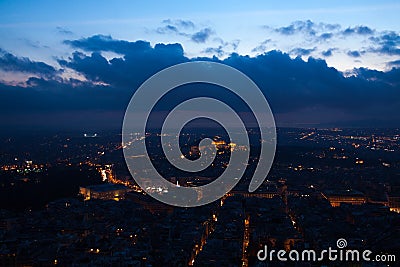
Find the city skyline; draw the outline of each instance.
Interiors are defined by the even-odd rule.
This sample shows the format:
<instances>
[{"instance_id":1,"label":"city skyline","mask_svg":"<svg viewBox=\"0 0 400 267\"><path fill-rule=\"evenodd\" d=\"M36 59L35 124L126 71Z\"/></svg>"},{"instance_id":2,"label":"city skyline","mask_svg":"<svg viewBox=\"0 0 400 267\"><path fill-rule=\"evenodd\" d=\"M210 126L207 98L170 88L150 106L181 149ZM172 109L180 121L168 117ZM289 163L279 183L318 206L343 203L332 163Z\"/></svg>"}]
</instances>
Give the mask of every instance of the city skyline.
<instances>
[{"instance_id":1,"label":"city skyline","mask_svg":"<svg viewBox=\"0 0 400 267\"><path fill-rule=\"evenodd\" d=\"M188 208L172 206L154 199L131 178L141 172L129 175L122 153L120 134L106 133L95 135L73 134L69 133L1 137L0 175L0 265L5 266L16 266L40 263L47 266L72 266L88 264L99 266L118 264L122 266L256 266L263 262L279 266L280 257L258 257L258 252L265 248L294 256L293 251L336 249L339 240L351 251L372 251L368 258L375 262L374 266L397 266L400 210L399 158L400 130L354 129L287 129L278 129L279 143L274 167L260 188L251 193L246 189L258 158L257 153L251 154L247 172L240 183L218 200L203 206ZM185 173L169 164L165 155L160 152L159 133L148 133L147 138L153 164L171 183L186 187L197 187L213 181L226 167L231 154L240 148L224 141L227 136L220 134L212 136L219 156L204 172ZM182 153L190 160L199 156L200 146L198 142L203 133L183 134ZM297 264L345 264L341 260L321 256L322 261L298 256ZM164 187L147 188L160 195L173 194ZM350 254L350 259L358 264L368 264L366 259Z\"/></svg>"}]
</instances>

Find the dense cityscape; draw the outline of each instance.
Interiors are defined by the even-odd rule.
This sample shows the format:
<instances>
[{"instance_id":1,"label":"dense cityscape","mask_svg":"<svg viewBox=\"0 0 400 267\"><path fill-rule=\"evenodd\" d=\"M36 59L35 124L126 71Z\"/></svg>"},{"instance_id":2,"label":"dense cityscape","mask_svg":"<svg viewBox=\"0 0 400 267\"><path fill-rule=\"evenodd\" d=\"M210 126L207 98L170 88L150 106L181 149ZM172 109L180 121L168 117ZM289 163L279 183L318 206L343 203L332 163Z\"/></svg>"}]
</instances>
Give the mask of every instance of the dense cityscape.
<instances>
[{"instance_id":1,"label":"dense cityscape","mask_svg":"<svg viewBox=\"0 0 400 267\"><path fill-rule=\"evenodd\" d=\"M261 187L253 193L246 191L253 164L257 164L257 156L253 154L244 178L237 186L218 201L196 208L178 208L161 203L147 195L134 181L127 170L122 152L121 134L111 133L22 134L11 137L1 136L0 215L0 266L7 266L180 266L287 266L292 264L276 261L264 262L257 259L257 252L266 245L273 250L314 249L318 251L330 247L336 247L336 239L346 238L347 248L372 250L375 255L386 255L386 262L369 262L361 266L393 266L395 258L399 256L400 220L400 129L317 129L279 128L277 153L271 171ZM155 166L162 169L168 180L181 186L195 186L212 181L225 167L231 153L240 148L220 134L211 133L218 155L212 167L195 176L186 176L163 163L166 159L159 152L159 134L147 133L148 147L157 157L152 157ZM195 132L183 135L182 150L188 159L199 157L198 140L203 137ZM334 265L330 262L301 261L292 263L293 266L360 266L358 262Z\"/></svg>"},{"instance_id":2,"label":"dense cityscape","mask_svg":"<svg viewBox=\"0 0 400 267\"><path fill-rule=\"evenodd\" d=\"M0 267L95 267L99 266L116 267L397 267L400 259L400 0L307 1L210 1L129 1L89 1L13 0L0 3Z\"/></svg>"}]
</instances>

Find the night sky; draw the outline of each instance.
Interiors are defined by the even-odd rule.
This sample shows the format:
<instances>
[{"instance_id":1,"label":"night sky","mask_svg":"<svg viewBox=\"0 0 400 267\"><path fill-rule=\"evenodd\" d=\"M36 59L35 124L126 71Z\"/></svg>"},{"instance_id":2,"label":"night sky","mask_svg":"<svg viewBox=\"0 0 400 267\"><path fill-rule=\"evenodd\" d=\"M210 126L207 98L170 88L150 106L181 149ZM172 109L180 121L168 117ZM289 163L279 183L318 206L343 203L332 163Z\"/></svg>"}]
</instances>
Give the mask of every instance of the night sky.
<instances>
[{"instance_id":1,"label":"night sky","mask_svg":"<svg viewBox=\"0 0 400 267\"><path fill-rule=\"evenodd\" d=\"M40 129L66 130L119 129L129 100L138 86L156 72L174 64L197 60L215 61L235 67L253 79L267 98L274 113L277 125L291 127L400 127L400 4L396 1L360 1L327 3L318 1L309 1L305 4L298 1L270 4L259 1L248 3L241 1L204 1L192 3L182 1L154 2L121 1L118 5L100 3L96 1L70 1L63 3L56 1L37 1L33 3L21 1L1 1L0 7L0 119L3 129L31 130ZM215 94L224 94L216 89Z\"/></svg>"}]
</instances>

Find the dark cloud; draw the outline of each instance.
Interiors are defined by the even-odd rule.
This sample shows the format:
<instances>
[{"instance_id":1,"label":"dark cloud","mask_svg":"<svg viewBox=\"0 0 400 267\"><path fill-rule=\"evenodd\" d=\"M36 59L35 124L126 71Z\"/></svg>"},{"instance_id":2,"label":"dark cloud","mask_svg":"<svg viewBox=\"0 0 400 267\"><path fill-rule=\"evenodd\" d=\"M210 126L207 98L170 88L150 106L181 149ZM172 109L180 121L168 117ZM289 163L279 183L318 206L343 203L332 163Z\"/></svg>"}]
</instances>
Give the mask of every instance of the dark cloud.
<instances>
[{"instance_id":1,"label":"dark cloud","mask_svg":"<svg viewBox=\"0 0 400 267\"><path fill-rule=\"evenodd\" d=\"M233 47L233 48L235 51L238 47L240 43L240 41L241 40L237 39L231 42L231 43Z\"/></svg>"},{"instance_id":2,"label":"dark cloud","mask_svg":"<svg viewBox=\"0 0 400 267\"><path fill-rule=\"evenodd\" d=\"M28 73L41 75L46 77L55 75L58 72L55 68L43 62L39 62L33 61L28 58L24 57L18 57L1 49L0 50L0 70L12 72L11 71Z\"/></svg>"},{"instance_id":3,"label":"dark cloud","mask_svg":"<svg viewBox=\"0 0 400 267\"><path fill-rule=\"evenodd\" d=\"M361 54L359 51L353 50L352 51L348 51L347 54L347 55L351 57L358 58L362 55Z\"/></svg>"},{"instance_id":4,"label":"dark cloud","mask_svg":"<svg viewBox=\"0 0 400 267\"><path fill-rule=\"evenodd\" d=\"M282 27L281 27L275 30L277 32L284 35L292 35L296 33L295 27L292 25L288 25L290 26Z\"/></svg>"},{"instance_id":5,"label":"dark cloud","mask_svg":"<svg viewBox=\"0 0 400 267\"><path fill-rule=\"evenodd\" d=\"M166 25L162 27L159 27L156 29L156 33L161 34L174 34L180 36L182 36L190 38L192 37L192 34L181 31L178 27L170 24Z\"/></svg>"},{"instance_id":6,"label":"dark cloud","mask_svg":"<svg viewBox=\"0 0 400 267\"><path fill-rule=\"evenodd\" d=\"M370 35L374 33L374 30L366 26L357 26L355 27L349 27L343 31L343 34L346 35L358 34L361 35Z\"/></svg>"},{"instance_id":7,"label":"dark cloud","mask_svg":"<svg viewBox=\"0 0 400 267\"><path fill-rule=\"evenodd\" d=\"M368 52L388 55L392 56L396 56L400 55L400 36L397 32L391 31L378 31L365 25L360 25L343 28L338 24L316 23L310 20L304 20L300 21L295 21L286 26L277 28L269 26L262 26L269 31L280 33L281 35L288 36L299 35L303 40L302 46L311 46L316 44L322 44L329 41L331 42L344 37L348 38L357 36L363 44L372 45L371 47L366 48L362 51L346 51L349 49L341 51L352 57L359 57L364 53ZM291 54L304 55L309 55L308 51L301 48L290 51ZM252 50L252 52L262 52L267 50L267 46L261 44ZM327 50L320 52L322 56L331 56L333 51Z\"/></svg>"},{"instance_id":8,"label":"dark cloud","mask_svg":"<svg viewBox=\"0 0 400 267\"><path fill-rule=\"evenodd\" d=\"M193 29L195 28L195 24L192 21L188 20L183 20L179 19L175 20L169 19L167 19L162 21L164 24L173 25L177 27L188 29Z\"/></svg>"},{"instance_id":9,"label":"dark cloud","mask_svg":"<svg viewBox=\"0 0 400 267\"><path fill-rule=\"evenodd\" d=\"M394 47L400 45L400 36L398 33L391 31L392 32L387 32L377 37L371 39L374 41L378 43L378 44L390 46Z\"/></svg>"},{"instance_id":10,"label":"dark cloud","mask_svg":"<svg viewBox=\"0 0 400 267\"><path fill-rule=\"evenodd\" d=\"M214 32L211 28L207 27L195 32L191 31L196 28L194 22L187 20L174 20L168 19L162 21L165 26L159 27L155 30L159 34L175 34L181 36L188 37L192 41L196 43L205 43Z\"/></svg>"},{"instance_id":11,"label":"dark cloud","mask_svg":"<svg viewBox=\"0 0 400 267\"><path fill-rule=\"evenodd\" d=\"M398 92L400 84L400 69L395 68L387 72L378 71L376 70L372 70L365 68L360 68L354 70L355 73L358 78L368 81L372 83L378 83L382 85L384 89L385 87L386 89L389 84L392 88L394 92ZM382 95L384 96L377 96L378 98L382 97L385 98L386 96ZM395 98L398 100L399 96ZM390 104L390 101L388 101L388 104Z\"/></svg>"},{"instance_id":12,"label":"dark cloud","mask_svg":"<svg viewBox=\"0 0 400 267\"><path fill-rule=\"evenodd\" d=\"M303 48L295 48L290 51L291 54L294 54L298 56L307 56L311 54L312 52L316 50L316 47L307 49Z\"/></svg>"},{"instance_id":13,"label":"dark cloud","mask_svg":"<svg viewBox=\"0 0 400 267\"><path fill-rule=\"evenodd\" d=\"M334 31L335 30L339 30L341 28L340 24L336 24L322 23L317 24L324 30Z\"/></svg>"},{"instance_id":14,"label":"dark cloud","mask_svg":"<svg viewBox=\"0 0 400 267\"><path fill-rule=\"evenodd\" d=\"M219 57L221 57L225 55L225 51L223 50L223 46L221 45L217 47L209 47L203 50L202 52L208 54L215 55Z\"/></svg>"},{"instance_id":15,"label":"dark cloud","mask_svg":"<svg viewBox=\"0 0 400 267\"><path fill-rule=\"evenodd\" d=\"M144 53L151 49L150 43L145 41L130 42L123 40L114 40L111 36L103 35L95 35L88 38L84 38L76 40L65 40L64 43L71 46L71 47L81 49L85 51L90 51L90 52L94 51L98 52L103 51L109 51L121 54L128 54L132 51L137 51L140 53Z\"/></svg>"},{"instance_id":16,"label":"dark cloud","mask_svg":"<svg viewBox=\"0 0 400 267\"><path fill-rule=\"evenodd\" d=\"M315 36L318 32L331 31L333 31L341 28L339 24L316 23L315 23L310 20L306 20L304 21L295 21L291 23L291 24L287 26L274 29L274 31L284 35L292 35L300 32L311 36ZM324 33L322 38L327 38L327 37L331 38L330 33ZM269 28L271 27L267 27L265 28Z\"/></svg>"},{"instance_id":17,"label":"dark cloud","mask_svg":"<svg viewBox=\"0 0 400 267\"><path fill-rule=\"evenodd\" d=\"M236 68L250 77L260 88L267 98L277 118L285 116L297 121L301 118L305 119L312 115L321 122L339 121L338 113L347 115L344 117L360 120L377 120L388 126L398 126L400 103L400 70L395 68L387 72L376 71L367 69L357 69L353 71L354 75L350 77L345 76L334 68L328 67L325 61L309 57L306 62L299 57L291 58L288 54L273 50L255 57L244 56L234 53L222 61L217 58L187 59L180 44L158 44L153 47L146 41L129 42L96 35L88 38L65 41L72 46L89 52L89 55L76 51L68 59L60 59L59 63L65 68L70 68L84 75L89 81L48 79L30 78L25 88L0 83L0 110L1 118L18 114L22 119L24 114L37 114L35 123L57 122L61 125L76 125L76 121L80 121L83 126L98 122L98 127L105 127L110 124L120 125L124 111L135 89L144 81L163 68L179 63L195 60L208 60L223 63ZM108 60L100 53L103 51L113 51L121 54L121 57ZM224 100L225 92L212 90L220 98ZM197 90L188 90L186 94L190 95ZM330 114L330 119L325 118L325 114ZM304 112L312 110L310 114Z\"/></svg>"},{"instance_id":18,"label":"dark cloud","mask_svg":"<svg viewBox=\"0 0 400 267\"><path fill-rule=\"evenodd\" d=\"M369 49L373 52L376 52L382 54L393 55L397 56L400 55L400 35L395 32L391 31L389 32L385 32L378 36L376 36L370 37L370 40L378 47L376 47Z\"/></svg>"},{"instance_id":19,"label":"dark cloud","mask_svg":"<svg viewBox=\"0 0 400 267\"><path fill-rule=\"evenodd\" d=\"M256 47L251 50L253 52L262 53L266 51L267 51L267 44L271 43L272 41L271 39L267 39L262 42Z\"/></svg>"},{"instance_id":20,"label":"dark cloud","mask_svg":"<svg viewBox=\"0 0 400 267\"><path fill-rule=\"evenodd\" d=\"M380 54L384 54L392 56L396 56L400 55L400 48L395 47L391 46L381 46L381 47L374 49L370 50L372 51Z\"/></svg>"},{"instance_id":21,"label":"dark cloud","mask_svg":"<svg viewBox=\"0 0 400 267\"><path fill-rule=\"evenodd\" d=\"M60 26L58 26L57 28L56 26L56 30L61 34L68 35L72 35L73 33L73 32Z\"/></svg>"},{"instance_id":22,"label":"dark cloud","mask_svg":"<svg viewBox=\"0 0 400 267\"><path fill-rule=\"evenodd\" d=\"M315 35L314 25L315 25L312 21L308 20L304 21L296 21L292 23L288 26L275 29L275 31L281 34L286 35L292 35L299 32L304 32L311 35Z\"/></svg>"},{"instance_id":23,"label":"dark cloud","mask_svg":"<svg viewBox=\"0 0 400 267\"><path fill-rule=\"evenodd\" d=\"M237 48L240 42L240 40L234 40L230 42L225 41L222 39L217 37L212 40L221 44L216 47L208 47L203 50L202 49L202 53L218 57L222 57L229 54L234 51L236 51Z\"/></svg>"},{"instance_id":24,"label":"dark cloud","mask_svg":"<svg viewBox=\"0 0 400 267\"><path fill-rule=\"evenodd\" d=\"M205 28L195 33L191 36L191 40L196 43L205 43L213 33L212 29L210 28Z\"/></svg>"},{"instance_id":25,"label":"dark cloud","mask_svg":"<svg viewBox=\"0 0 400 267\"><path fill-rule=\"evenodd\" d=\"M333 37L333 33L324 33L320 35L319 38L319 39L324 41L332 38Z\"/></svg>"},{"instance_id":26,"label":"dark cloud","mask_svg":"<svg viewBox=\"0 0 400 267\"><path fill-rule=\"evenodd\" d=\"M224 47L230 47L235 51L236 51L240 43L240 40L239 39L235 39L235 40L228 42L224 42L223 40L222 45Z\"/></svg>"},{"instance_id":27,"label":"dark cloud","mask_svg":"<svg viewBox=\"0 0 400 267\"><path fill-rule=\"evenodd\" d=\"M400 70L388 72L379 72L366 69L358 71L356 76L346 78L336 69L328 67L325 61L315 59L311 57L306 62L299 58L292 59L286 54L276 51L252 58L237 55L233 55L223 62L237 68L251 77L262 89L270 101L273 111L280 113L299 111L306 108L321 107L339 110L360 116L371 117L375 116L384 120L395 117L398 123L400 117L395 110L400 107L400 75ZM390 124L390 119L386 122Z\"/></svg>"},{"instance_id":28,"label":"dark cloud","mask_svg":"<svg viewBox=\"0 0 400 267\"><path fill-rule=\"evenodd\" d=\"M389 67L400 67L400 60L394 60L396 61L391 61L387 63Z\"/></svg>"},{"instance_id":29,"label":"dark cloud","mask_svg":"<svg viewBox=\"0 0 400 267\"><path fill-rule=\"evenodd\" d=\"M165 25L167 26L157 28L156 31L157 33L162 34L166 34L175 33L179 34L180 33L177 27L172 25Z\"/></svg>"},{"instance_id":30,"label":"dark cloud","mask_svg":"<svg viewBox=\"0 0 400 267\"><path fill-rule=\"evenodd\" d=\"M184 21L180 20L174 21L168 20L164 20L163 23L165 23L169 22L168 24L162 27L158 27L155 31L159 34L174 34L180 36L188 37L190 38L191 36L192 35L181 30L181 28L185 28L183 29L190 28L190 29L194 28L194 23L192 28L189 26L191 22L189 21Z\"/></svg>"},{"instance_id":31,"label":"dark cloud","mask_svg":"<svg viewBox=\"0 0 400 267\"><path fill-rule=\"evenodd\" d=\"M372 46L362 51L342 51L352 57L359 57L364 53L368 52L373 53L383 54L391 56L396 56L400 55L400 34L394 31L385 31L381 32L364 25L359 25L345 28L343 28L338 24L316 23L310 20L305 20L303 21L295 21L286 26L278 28L274 28L270 26L263 26L264 29L276 32L286 36L291 36L297 34L301 35L306 44L311 45L317 43L321 43L340 38L357 36L362 39L362 42L369 45L372 43ZM261 44L252 50L254 52L259 52L266 51L267 47ZM289 52L300 55L307 55L307 50L299 49ZM331 56L333 52L328 50L320 53L324 56Z\"/></svg>"},{"instance_id":32,"label":"dark cloud","mask_svg":"<svg viewBox=\"0 0 400 267\"><path fill-rule=\"evenodd\" d=\"M94 36L88 38L75 41L66 41L75 47L83 49L92 53L88 56L79 52L74 52L72 56L66 60L60 58L59 63L61 66L71 68L81 73L90 80L98 82L102 82L125 88L136 86L141 83L152 74L164 68L188 60L184 56L183 47L179 44L156 44L153 48L149 42L141 41L132 42L116 40L110 37L104 38L101 36ZM101 51L111 51L122 54L122 58L114 58L109 61L101 55Z\"/></svg>"},{"instance_id":33,"label":"dark cloud","mask_svg":"<svg viewBox=\"0 0 400 267\"><path fill-rule=\"evenodd\" d=\"M334 51L338 49L335 48L330 48L326 50L321 52L321 53L324 57L328 57L332 56L333 52Z\"/></svg>"}]
</instances>

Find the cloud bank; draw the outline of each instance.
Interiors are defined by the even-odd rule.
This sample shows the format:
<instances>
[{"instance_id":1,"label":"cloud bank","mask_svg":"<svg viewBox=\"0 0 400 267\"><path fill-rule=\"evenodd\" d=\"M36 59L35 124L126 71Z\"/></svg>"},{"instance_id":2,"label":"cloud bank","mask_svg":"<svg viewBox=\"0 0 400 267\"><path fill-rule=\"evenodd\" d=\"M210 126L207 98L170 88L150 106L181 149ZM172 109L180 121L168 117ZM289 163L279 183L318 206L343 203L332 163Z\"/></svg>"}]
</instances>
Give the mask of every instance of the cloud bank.
<instances>
[{"instance_id":1,"label":"cloud bank","mask_svg":"<svg viewBox=\"0 0 400 267\"><path fill-rule=\"evenodd\" d=\"M76 50L69 58L58 59L60 69L25 58L21 58L1 50L0 63L0 72L22 72L38 74L38 78L33 76L26 80L24 86L14 86L0 82L0 108L3 124L10 127L30 126L41 127L48 124L52 127L78 127L119 128L124 111L133 93L138 86L152 75L166 67L176 64L196 60L205 60L223 63L238 69L250 77L260 88L268 100L276 116L278 125L297 125L310 122L317 126L333 125L373 126L398 127L400 120L400 70L397 62L392 62L393 68L386 72L361 68L353 70L350 76L326 65L325 60L309 57L307 61L299 57L293 58L288 54L275 50L252 57L233 53L221 61L218 57L186 58L182 44L157 44L153 46L147 41L134 41L118 40L106 35L95 35L91 37L65 41L63 42ZM312 35L320 35L314 32L312 23L294 25L287 29L280 29L281 34L290 34L294 31L305 31ZM379 45L395 45L398 39L382 37L374 41ZM71 70L82 75L85 79L64 78L62 74L67 70ZM315 48L297 48L296 54L309 55ZM370 34L366 29L352 28L353 34ZM104 57L103 52L113 52L119 55L110 59ZM179 21L181 27L192 28L191 22ZM336 25L318 25L324 29L337 29ZM207 33L196 37L199 42L208 38ZM351 57L360 57L359 51L349 51ZM335 48L324 51L326 56L331 56ZM224 99L224 93L215 90L215 94ZM221 51L210 51L217 53L223 53L221 45Z\"/></svg>"}]
</instances>

